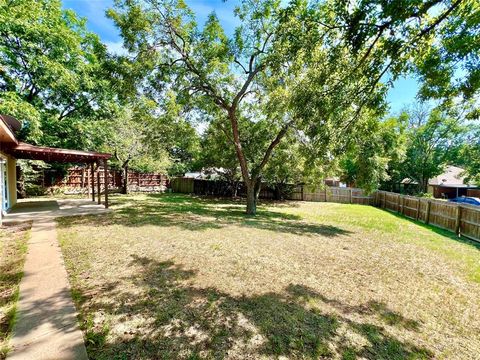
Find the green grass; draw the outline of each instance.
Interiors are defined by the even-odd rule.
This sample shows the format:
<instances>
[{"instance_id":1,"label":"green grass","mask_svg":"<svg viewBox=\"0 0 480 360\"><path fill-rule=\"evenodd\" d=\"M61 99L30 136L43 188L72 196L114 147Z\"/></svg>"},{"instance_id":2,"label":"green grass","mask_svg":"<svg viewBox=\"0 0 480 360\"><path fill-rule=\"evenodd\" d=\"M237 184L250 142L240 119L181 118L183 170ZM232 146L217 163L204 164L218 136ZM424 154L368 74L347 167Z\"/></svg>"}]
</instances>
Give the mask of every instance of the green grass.
<instances>
[{"instance_id":1,"label":"green grass","mask_svg":"<svg viewBox=\"0 0 480 360\"><path fill-rule=\"evenodd\" d=\"M418 245L430 250L440 253L449 259L454 260L463 265L463 270L471 280L480 283L480 263L476 249L480 249L480 243L464 238L460 238L448 231L416 221L410 219L397 214L375 208L358 205L348 205L348 216L345 218L345 205L340 204L329 203L325 205L329 211L320 213L311 210L311 206L306 206L298 208L293 208L286 211L289 214L296 215L315 222L334 223L338 218L342 218L342 223L347 225L361 228L367 230L381 232L385 234L395 234L395 240ZM421 242L419 242L419 234L421 237Z\"/></svg>"},{"instance_id":2,"label":"green grass","mask_svg":"<svg viewBox=\"0 0 480 360\"><path fill-rule=\"evenodd\" d=\"M260 204L257 217L245 216L243 202L201 198L174 194L112 196L112 212L103 215L59 219L58 232L86 340L89 356L93 359L164 359L244 358L433 359L472 359L480 350L480 287L479 281L480 251L477 245L373 207L343 204L294 202Z\"/></svg>"},{"instance_id":3,"label":"green grass","mask_svg":"<svg viewBox=\"0 0 480 360\"><path fill-rule=\"evenodd\" d=\"M19 284L23 275L23 267L26 255L30 224L6 226L0 229L0 359L5 359L9 349L8 344L16 318L16 306L19 295Z\"/></svg>"}]
</instances>

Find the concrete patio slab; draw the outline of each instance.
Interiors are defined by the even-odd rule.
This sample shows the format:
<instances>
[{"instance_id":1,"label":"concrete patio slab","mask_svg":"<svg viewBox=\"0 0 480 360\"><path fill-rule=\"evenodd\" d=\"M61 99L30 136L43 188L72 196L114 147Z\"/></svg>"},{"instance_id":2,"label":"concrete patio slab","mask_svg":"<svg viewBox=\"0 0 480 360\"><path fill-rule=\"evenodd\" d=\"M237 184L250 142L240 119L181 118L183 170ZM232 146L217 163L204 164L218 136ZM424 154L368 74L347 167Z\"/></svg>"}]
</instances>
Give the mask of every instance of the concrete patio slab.
<instances>
[{"instance_id":1,"label":"concrete patio slab","mask_svg":"<svg viewBox=\"0 0 480 360\"><path fill-rule=\"evenodd\" d=\"M74 216L105 213L109 211L109 209L105 209L103 205L99 205L91 200L85 199L61 199L57 200L47 199L31 199L26 200L20 200L8 214L3 218L3 222L7 224L11 222L14 223L19 222L40 220L47 219L52 219L56 217L70 216Z\"/></svg>"}]
</instances>

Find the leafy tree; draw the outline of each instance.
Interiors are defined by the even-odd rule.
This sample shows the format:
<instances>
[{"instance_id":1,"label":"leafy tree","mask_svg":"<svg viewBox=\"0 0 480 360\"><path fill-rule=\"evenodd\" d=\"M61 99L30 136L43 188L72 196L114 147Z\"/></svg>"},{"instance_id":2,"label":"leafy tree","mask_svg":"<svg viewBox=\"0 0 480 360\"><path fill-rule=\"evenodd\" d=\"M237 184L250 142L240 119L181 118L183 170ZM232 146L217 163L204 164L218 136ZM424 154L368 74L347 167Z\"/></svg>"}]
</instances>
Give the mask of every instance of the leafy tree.
<instances>
[{"instance_id":1,"label":"leafy tree","mask_svg":"<svg viewBox=\"0 0 480 360\"><path fill-rule=\"evenodd\" d=\"M114 100L114 93L110 83L107 68L109 60L106 49L97 36L86 30L84 19L79 19L74 12L62 9L61 0L17 0L0 2L0 112L11 114L23 122L22 138L42 145L87 148L98 148L101 140L97 138L96 120L110 118L109 106Z\"/></svg>"},{"instance_id":2,"label":"leafy tree","mask_svg":"<svg viewBox=\"0 0 480 360\"><path fill-rule=\"evenodd\" d=\"M359 134L356 135L350 146L339 162L341 174L341 179L345 182L365 189L369 192L376 190L382 184L393 182L399 182L402 175L400 165L403 161L405 156L406 147L405 128L405 116L401 115L398 119L394 117L381 121L375 116L371 117Z\"/></svg>"},{"instance_id":3,"label":"leafy tree","mask_svg":"<svg viewBox=\"0 0 480 360\"><path fill-rule=\"evenodd\" d=\"M291 185L295 185L300 184L306 181L310 183L316 183L318 180L314 176L310 177L312 173L307 171L308 165L302 152L302 146L294 134L286 134L285 140L279 144L265 168L261 179L271 187L275 192L275 199L280 200L284 199L292 189Z\"/></svg>"},{"instance_id":4,"label":"leafy tree","mask_svg":"<svg viewBox=\"0 0 480 360\"><path fill-rule=\"evenodd\" d=\"M201 150L199 153L199 158L196 165L198 169L202 169L207 172L218 176L229 183L232 189L235 197L241 180L241 175L233 144L225 137L219 126L221 126L221 119L218 119L210 123L202 136L201 145Z\"/></svg>"},{"instance_id":5,"label":"leafy tree","mask_svg":"<svg viewBox=\"0 0 480 360\"><path fill-rule=\"evenodd\" d=\"M405 160L402 164L403 174L407 177L415 181L418 185L417 191L426 193L428 189L428 180L442 173L446 165L452 161L452 153L464 140L467 129L459 119L438 109L429 110L429 108L421 104L408 111L408 128L406 132L407 140L407 148Z\"/></svg>"},{"instance_id":6,"label":"leafy tree","mask_svg":"<svg viewBox=\"0 0 480 360\"><path fill-rule=\"evenodd\" d=\"M466 172L466 180L470 183L476 184L480 186L480 125L477 123L473 124L468 124L471 129L466 136L464 141L459 147L455 159L457 163L461 166L465 168Z\"/></svg>"},{"instance_id":7,"label":"leafy tree","mask_svg":"<svg viewBox=\"0 0 480 360\"><path fill-rule=\"evenodd\" d=\"M166 93L164 100L162 111L158 111L155 102L148 101L149 115L144 115L142 124L145 129L145 140L149 147L153 149L162 149L168 152L170 160L168 171L170 175L175 176L181 175L195 167L195 161L198 156L198 152L200 147L200 138L194 126L185 119L182 115L181 109L176 102L175 93L170 91Z\"/></svg>"},{"instance_id":8,"label":"leafy tree","mask_svg":"<svg viewBox=\"0 0 480 360\"><path fill-rule=\"evenodd\" d=\"M469 160L467 168L467 180L480 186L480 144L477 139L477 142L470 147L465 148L465 157Z\"/></svg>"},{"instance_id":9,"label":"leafy tree","mask_svg":"<svg viewBox=\"0 0 480 360\"><path fill-rule=\"evenodd\" d=\"M433 99L440 100L444 110L455 108L460 106L466 109L464 116L467 120L480 118L479 96L480 76L480 3L476 1L453 1L451 5L456 5L456 9L437 18L442 24L437 37L431 39L430 46L420 49L415 61L414 66L420 78L422 84L419 94L422 100Z\"/></svg>"},{"instance_id":10,"label":"leafy tree","mask_svg":"<svg viewBox=\"0 0 480 360\"><path fill-rule=\"evenodd\" d=\"M128 194L128 173L130 168L155 172L156 171L164 171L168 164L168 155L163 148L153 148L149 147L146 139L145 127L139 119L142 115L138 110L127 106L118 108L116 118L114 122L109 122L105 129L108 129L105 135L106 150L113 153L116 164L122 171L122 193ZM155 159L152 161L147 161L150 159Z\"/></svg>"},{"instance_id":11,"label":"leafy tree","mask_svg":"<svg viewBox=\"0 0 480 360\"><path fill-rule=\"evenodd\" d=\"M362 122L364 110L373 111L381 107L388 86L399 75L409 70L412 60L422 55L438 37L446 36L444 25L446 19L454 28L454 20L462 18L472 2L467 0L443 1L389 2L373 0L358 2L346 2L342 0L329 0L320 2L294 1L286 6L275 0L243 0L235 11L241 24L231 38L227 36L214 13L210 15L203 28L199 28L190 9L180 0L119 0L115 9L108 12L122 32L125 46L134 56L144 73L137 73L139 80L137 86L154 98L161 106L165 92L173 89L177 95L176 99L186 116L196 117L201 116L210 121L222 114L218 127L233 145L247 190L247 213L254 214L262 175L274 152L292 128L301 133L305 150L309 150L309 164L320 166L341 154L348 145L350 131Z\"/></svg>"}]
</instances>

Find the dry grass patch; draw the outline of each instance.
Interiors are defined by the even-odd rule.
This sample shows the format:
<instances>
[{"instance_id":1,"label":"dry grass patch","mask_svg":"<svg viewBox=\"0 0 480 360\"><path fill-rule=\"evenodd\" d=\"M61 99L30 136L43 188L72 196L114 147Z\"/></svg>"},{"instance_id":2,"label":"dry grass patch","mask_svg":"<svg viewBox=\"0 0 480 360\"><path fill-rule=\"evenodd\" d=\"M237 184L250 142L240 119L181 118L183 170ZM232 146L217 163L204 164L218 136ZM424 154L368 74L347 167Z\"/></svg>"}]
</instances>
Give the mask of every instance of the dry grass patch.
<instances>
[{"instance_id":1,"label":"dry grass patch","mask_svg":"<svg viewBox=\"0 0 480 360\"><path fill-rule=\"evenodd\" d=\"M243 203L178 195L136 195L113 198L113 212L104 215L60 219L58 230L77 305L80 310L89 354L92 359L252 358L425 359L435 358L474 359L480 351L480 252L478 247L372 207L321 203L271 203L261 206L256 218L245 217Z\"/></svg>"},{"instance_id":2,"label":"dry grass patch","mask_svg":"<svg viewBox=\"0 0 480 360\"><path fill-rule=\"evenodd\" d=\"M22 277L28 238L31 225L29 222L24 224L12 225L0 228L0 359L5 359L9 349L8 342L15 322L16 306L19 294L19 284Z\"/></svg>"}]
</instances>

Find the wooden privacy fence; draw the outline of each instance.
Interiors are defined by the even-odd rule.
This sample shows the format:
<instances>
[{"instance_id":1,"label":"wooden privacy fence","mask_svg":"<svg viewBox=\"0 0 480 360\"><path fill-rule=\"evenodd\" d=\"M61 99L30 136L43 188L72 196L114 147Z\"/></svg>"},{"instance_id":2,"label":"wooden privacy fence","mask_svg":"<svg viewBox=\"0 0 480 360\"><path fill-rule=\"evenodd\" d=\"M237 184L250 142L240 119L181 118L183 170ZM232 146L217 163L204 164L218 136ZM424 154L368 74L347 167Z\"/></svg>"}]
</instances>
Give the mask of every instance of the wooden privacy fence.
<instances>
[{"instance_id":1,"label":"wooden privacy fence","mask_svg":"<svg viewBox=\"0 0 480 360\"><path fill-rule=\"evenodd\" d=\"M52 186L65 187L74 192L86 192L90 191L91 178L92 174L91 169L86 167L75 167L67 170L67 174L62 177L57 176L50 180L46 187ZM141 173L132 171L128 173L128 188L132 191L162 191L166 189L168 185L168 175L152 173ZM120 189L122 186L122 172L119 170L109 170L109 189ZM101 187L103 189L105 184L103 167L95 168L93 174L95 177L95 181L97 181L97 173L99 174Z\"/></svg>"},{"instance_id":2,"label":"wooden privacy fence","mask_svg":"<svg viewBox=\"0 0 480 360\"><path fill-rule=\"evenodd\" d=\"M281 196L287 200L299 200L310 201L327 202L348 203L370 205L374 205L375 197L365 195L362 189L334 187L327 186L323 188L305 185L282 185L284 192ZM226 181L197 179L178 177L171 179L170 185L173 192L186 193L193 193L197 195L230 196L245 196L246 192L243 182L236 183L235 185ZM278 198L278 191L264 183L258 197L265 199L274 199Z\"/></svg>"},{"instance_id":3,"label":"wooden privacy fence","mask_svg":"<svg viewBox=\"0 0 480 360\"><path fill-rule=\"evenodd\" d=\"M362 189L353 188L327 187L322 188L305 185L292 186L285 193L284 199L291 200L344 203L370 205L398 213L412 219L441 228L480 242L480 208L472 205L460 204L441 200L415 197L384 191L378 191L369 196L364 193ZM199 195L232 196L233 192L231 183L223 181L204 180L189 178L172 178L171 183L172 192L191 193ZM260 191L260 197L266 199L275 199L275 190L266 186ZM235 194L239 196L245 196L244 183L237 183Z\"/></svg>"},{"instance_id":4,"label":"wooden privacy fence","mask_svg":"<svg viewBox=\"0 0 480 360\"><path fill-rule=\"evenodd\" d=\"M299 185L296 190L292 194L291 200L315 201L320 202L325 202L346 203L368 205L374 205L374 196L367 196L362 189L355 188L333 187L328 186L323 188L321 188L305 185Z\"/></svg>"},{"instance_id":5,"label":"wooden privacy fence","mask_svg":"<svg viewBox=\"0 0 480 360\"><path fill-rule=\"evenodd\" d=\"M382 191L375 192L375 202L377 207L396 212L413 219L447 230L474 240L480 241L480 207L465 204L461 204L434 199L421 198Z\"/></svg>"}]
</instances>

